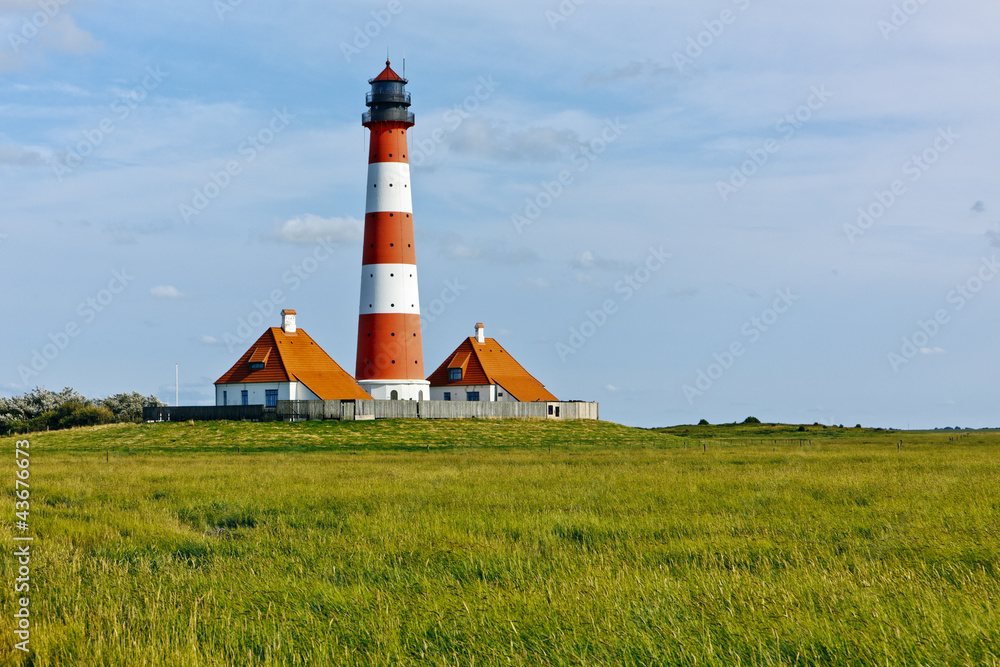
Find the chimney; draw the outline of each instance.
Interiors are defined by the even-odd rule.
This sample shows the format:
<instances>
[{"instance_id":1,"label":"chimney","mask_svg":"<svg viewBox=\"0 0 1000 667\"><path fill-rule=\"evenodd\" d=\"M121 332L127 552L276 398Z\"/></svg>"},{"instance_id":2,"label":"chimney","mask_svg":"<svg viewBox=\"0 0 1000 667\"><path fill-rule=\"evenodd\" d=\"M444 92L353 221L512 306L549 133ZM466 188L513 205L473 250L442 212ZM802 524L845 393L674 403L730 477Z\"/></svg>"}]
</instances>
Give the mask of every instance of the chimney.
<instances>
[{"instance_id":1,"label":"chimney","mask_svg":"<svg viewBox=\"0 0 1000 667\"><path fill-rule=\"evenodd\" d=\"M485 332L483 323L480 322L475 325L476 332L476 336L477 342L481 344L485 343Z\"/></svg>"},{"instance_id":2,"label":"chimney","mask_svg":"<svg viewBox=\"0 0 1000 667\"><path fill-rule=\"evenodd\" d=\"M286 309L281 311L282 319L282 330L287 334L292 334L296 333L296 310Z\"/></svg>"}]
</instances>

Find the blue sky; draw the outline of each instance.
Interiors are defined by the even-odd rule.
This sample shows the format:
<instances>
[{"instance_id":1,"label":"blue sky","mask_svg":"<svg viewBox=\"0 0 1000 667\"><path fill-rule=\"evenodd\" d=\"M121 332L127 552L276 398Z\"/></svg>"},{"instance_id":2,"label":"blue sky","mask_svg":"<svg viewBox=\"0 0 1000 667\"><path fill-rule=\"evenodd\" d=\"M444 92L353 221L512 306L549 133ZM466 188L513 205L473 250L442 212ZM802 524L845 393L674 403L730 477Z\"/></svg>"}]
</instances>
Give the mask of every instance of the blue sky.
<instances>
[{"instance_id":1,"label":"blue sky","mask_svg":"<svg viewBox=\"0 0 1000 667\"><path fill-rule=\"evenodd\" d=\"M258 3L236 0L117 3L94 0L0 0L0 178L0 267L5 325L0 353L0 393L71 386L92 397L135 390L173 401L174 363L180 363L182 404L212 402L212 384L285 306L298 310L300 324L347 370L353 369L367 154L360 118L368 83L389 55L409 79L416 119L411 154L426 367L432 371L479 321L559 398L601 401L602 418L643 426L758 419L900 427L998 426L996 380L1000 373L1000 190L995 162L1000 150L1000 48L995 41L1000 5L986 0L622 2L316 2Z\"/></svg>"}]
</instances>

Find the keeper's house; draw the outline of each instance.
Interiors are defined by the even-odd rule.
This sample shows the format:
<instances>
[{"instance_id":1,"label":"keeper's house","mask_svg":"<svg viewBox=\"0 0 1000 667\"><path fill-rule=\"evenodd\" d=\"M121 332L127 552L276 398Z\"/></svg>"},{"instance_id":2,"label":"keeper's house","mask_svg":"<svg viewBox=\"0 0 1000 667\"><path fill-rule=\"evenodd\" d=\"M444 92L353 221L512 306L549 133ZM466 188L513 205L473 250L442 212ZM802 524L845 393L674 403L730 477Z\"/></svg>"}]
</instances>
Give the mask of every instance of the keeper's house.
<instances>
[{"instance_id":1,"label":"keeper's house","mask_svg":"<svg viewBox=\"0 0 1000 667\"><path fill-rule=\"evenodd\" d=\"M527 371L493 338L486 338L483 323L476 323L476 336L465 339L429 378L431 400L456 401L513 401L524 402L543 401L554 402L559 400Z\"/></svg>"},{"instance_id":2,"label":"keeper's house","mask_svg":"<svg viewBox=\"0 0 1000 667\"><path fill-rule=\"evenodd\" d=\"M371 399L370 395L346 372L303 330L296 327L296 311L286 309L281 312L282 327L271 327L252 345L234 366L215 383L216 405L261 405L274 408L279 400L312 400Z\"/></svg>"}]
</instances>

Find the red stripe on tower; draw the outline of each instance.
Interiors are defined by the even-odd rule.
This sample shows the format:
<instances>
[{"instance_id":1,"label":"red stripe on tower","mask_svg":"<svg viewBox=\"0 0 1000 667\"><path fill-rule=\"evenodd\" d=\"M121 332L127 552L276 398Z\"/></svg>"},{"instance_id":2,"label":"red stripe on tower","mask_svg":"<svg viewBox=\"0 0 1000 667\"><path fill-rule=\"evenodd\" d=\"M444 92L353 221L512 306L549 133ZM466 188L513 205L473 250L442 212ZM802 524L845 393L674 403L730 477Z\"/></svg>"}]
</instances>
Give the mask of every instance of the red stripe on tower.
<instances>
[{"instance_id":1,"label":"red stripe on tower","mask_svg":"<svg viewBox=\"0 0 1000 667\"><path fill-rule=\"evenodd\" d=\"M370 82L371 88L366 100L369 110L363 114L363 125L370 130L370 142L356 368L356 379L375 399L429 400L429 383L425 380L422 353L417 274L409 172L407 130L414 125L414 115L409 111L410 95L405 89L407 81L394 72L386 60L386 68Z\"/></svg>"}]
</instances>

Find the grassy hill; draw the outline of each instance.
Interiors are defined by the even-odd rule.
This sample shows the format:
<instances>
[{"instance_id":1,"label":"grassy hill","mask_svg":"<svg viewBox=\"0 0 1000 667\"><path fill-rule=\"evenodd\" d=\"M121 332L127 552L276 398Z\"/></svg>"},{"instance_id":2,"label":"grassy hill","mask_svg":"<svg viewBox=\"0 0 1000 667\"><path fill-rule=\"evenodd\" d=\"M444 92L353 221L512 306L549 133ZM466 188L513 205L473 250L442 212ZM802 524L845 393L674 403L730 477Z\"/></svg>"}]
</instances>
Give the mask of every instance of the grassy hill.
<instances>
[{"instance_id":1,"label":"grassy hill","mask_svg":"<svg viewBox=\"0 0 1000 667\"><path fill-rule=\"evenodd\" d=\"M770 425L636 429L601 422L415 421L119 425L31 435L32 631L33 665L429 664L436 665L706 665L853 664L1000 665L1000 494L1000 435L994 432L901 432ZM13 611L16 563L0 559L2 608ZM6 534L15 534L12 479L4 492ZM11 640L0 645L3 664L20 664ZM4 613L0 629L12 638L13 613ZM0 441L13 466L13 438Z\"/></svg>"}]
</instances>

